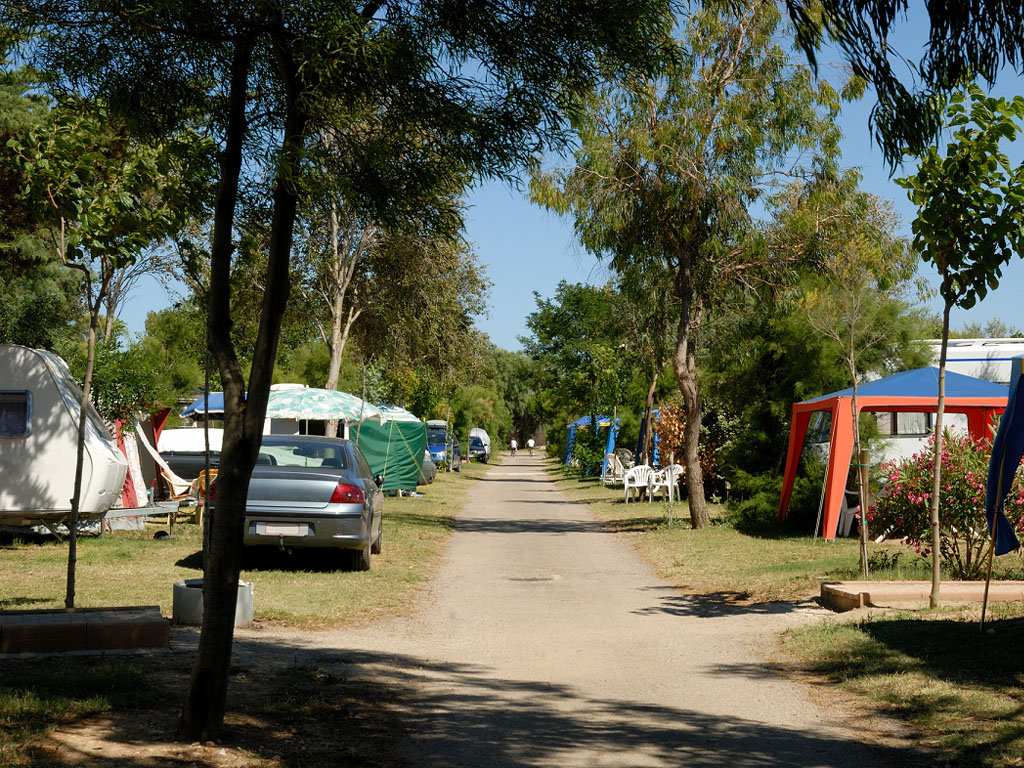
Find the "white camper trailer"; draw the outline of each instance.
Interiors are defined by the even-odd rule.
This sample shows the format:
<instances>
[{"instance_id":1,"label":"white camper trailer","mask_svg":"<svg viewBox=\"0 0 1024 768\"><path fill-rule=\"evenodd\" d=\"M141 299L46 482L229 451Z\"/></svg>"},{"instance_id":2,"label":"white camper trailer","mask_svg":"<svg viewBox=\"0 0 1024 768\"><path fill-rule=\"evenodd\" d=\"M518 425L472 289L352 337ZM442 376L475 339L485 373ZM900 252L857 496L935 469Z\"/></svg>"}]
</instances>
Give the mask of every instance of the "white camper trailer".
<instances>
[{"instance_id":1,"label":"white camper trailer","mask_svg":"<svg viewBox=\"0 0 1024 768\"><path fill-rule=\"evenodd\" d=\"M1013 359L1024 355L1024 338L990 338L988 339L950 339L947 346L947 370L1006 385L1010 383ZM941 340L926 340L937 366L941 351Z\"/></svg>"},{"instance_id":2,"label":"white camper trailer","mask_svg":"<svg viewBox=\"0 0 1024 768\"><path fill-rule=\"evenodd\" d=\"M0 525L60 524L70 516L74 487L81 391L63 360L53 353L14 345L0 345ZM87 409L80 510L82 520L100 517L119 499L128 465L95 409L90 404Z\"/></svg>"}]
</instances>

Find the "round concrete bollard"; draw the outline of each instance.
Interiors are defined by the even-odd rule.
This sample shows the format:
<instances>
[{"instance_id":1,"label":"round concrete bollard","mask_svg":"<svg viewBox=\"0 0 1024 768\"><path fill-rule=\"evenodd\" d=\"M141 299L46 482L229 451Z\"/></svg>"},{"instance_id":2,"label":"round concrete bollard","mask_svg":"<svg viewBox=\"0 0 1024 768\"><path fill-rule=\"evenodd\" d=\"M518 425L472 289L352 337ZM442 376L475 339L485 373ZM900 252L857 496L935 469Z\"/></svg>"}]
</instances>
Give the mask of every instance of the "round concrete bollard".
<instances>
[{"instance_id":1,"label":"round concrete bollard","mask_svg":"<svg viewBox=\"0 0 1024 768\"><path fill-rule=\"evenodd\" d=\"M172 621L177 624L192 625L201 625L203 610L203 578L179 580L173 584ZM254 586L252 582L239 581L234 622L234 627L245 625L253 622Z\"/></svg>"}]
</instances>

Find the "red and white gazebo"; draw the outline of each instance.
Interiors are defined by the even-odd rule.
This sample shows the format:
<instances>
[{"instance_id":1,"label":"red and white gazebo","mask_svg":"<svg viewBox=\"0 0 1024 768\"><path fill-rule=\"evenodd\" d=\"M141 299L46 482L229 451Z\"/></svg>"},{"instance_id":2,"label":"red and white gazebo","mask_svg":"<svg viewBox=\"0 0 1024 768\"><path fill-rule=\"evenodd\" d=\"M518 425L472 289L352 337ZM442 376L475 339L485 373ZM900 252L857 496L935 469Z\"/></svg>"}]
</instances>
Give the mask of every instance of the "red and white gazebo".
<instances>
[{"instance_id":1,"label":"red and white gazebo","mask_svg":"<svg viewBox=\"0 0 1024 768\"><path fill-rule=\"evenodd\" d=\"M832 417L829 455L825 486L823 538L834 539L837 530L855 442L852 400L853 390L850 388L794 404L783 485L778 512L778 522L785 519L799 461L811 415L817 412L830 412ZM927 367L899 373L858 386L857 412L936 412L938 401L938 367ZM986 435L995 418L1006 409L1009 387L947 370L946 383L945 412L966 414L969 433L976 439Z\"/></svg>"}]
</instances>

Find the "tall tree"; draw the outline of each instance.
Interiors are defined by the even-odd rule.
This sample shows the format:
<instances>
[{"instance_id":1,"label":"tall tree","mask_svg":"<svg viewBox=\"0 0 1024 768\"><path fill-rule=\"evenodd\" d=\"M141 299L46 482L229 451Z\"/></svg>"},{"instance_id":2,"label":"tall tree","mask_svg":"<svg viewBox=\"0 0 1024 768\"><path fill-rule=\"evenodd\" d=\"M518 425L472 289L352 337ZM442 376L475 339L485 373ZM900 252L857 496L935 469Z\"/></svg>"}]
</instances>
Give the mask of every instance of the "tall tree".
<instances>
[{"instance_id":1,"label":"tall tree","mask_svg":"<svg viewBox=\"0 0 1024 768\"><path fill-rule=\"evenodd\" d=\"M932 585L929 600L931 608L940 605L941 561L940 496L946 365L950 312L953 305L968 309L998 285L1002 267L1014 256L1024 255L1024 164L1014 167L1001 147L1003 141L1012 141L1019 135L1024 114L1024 97L1018 96L1011 101L986 95L981 88L973 84L948 99L945 114L951 135L943 151L932 145L919 157L917 174L897 180L920 211L912 224L914 244L923 259L938 271L943 302L938 404L933 438L935 442L933 484L930 505L932 533Z\"/></svg>"},{"instance_id":2,"label":"tall tree","mask_svg":"<svg viewBox=\"0 0 1024 768\"><path fill-rule=\"evenodd\" d=\"M345 199L382 223L396 223L408 214L450 230L457 224L450 209L430 210L424 191L435 189L438 157L450 168L453 158L473 176L500 176L565 135L562 114L598 76L600 62L644 62L673 21L662 0L621 0L569 6L548 0L485 8L460 0L421 3L414 0L254 2L194 1L28 0L0 8L0 21L46 32L26 53L43 59L75 87L109 96L109 102L160 134L175 131L182 122L200 120L214 131L221 151L212 240L207 340L219 370L225 396L225 429L209 568L204 579L204 623L181 722L182 735L190 739L215 739L223 725L241 550L245 492L256 459L289 286L289 262L298 202L312 183L346 190ZM231 338L230 275L239 192L245 182L267 182L271 211L264 302L247 383ZM304 177L308 156L326 146L317 168L330 168L331 176ZM360 130L368 114L375 122L373 132Z\"/></svg>"},{"instance_id":3,"label":"tall tree","mask_svg":"<svg viewBox=\"0 0 1024 768\"><path fill-rule=\"evenodd\" d=\"M74 609L78 518L82 484L86 424L91 392L99 318L115 276L134 262L140 252L180 228L200 198L188 194L197 188L190 183L202 176L203 142L193 134L181 135L168 142L140 144L99 105L75 101L53 110L52 120L38 126L20 141L13 139L8 144L17 153L25 173L26 184L52 236L55 260L79 273L89 319L86 360L79 415L75 481L68 527L70 532L65 606Z\"/></svg>"},{"instance_id":4,"label":"tall tree","mask_svg":"<svg viewBox=\"0 0 1024 768\"><path fill-rule=\"evenodd\" d=\"M625 402L625 395L634 371L633 360L626 355L628 326L626 320L625 301L613 285L591 286L560 281L553 298L546 299L534 294L538 309L528 316L526 323L532 334L522 339L525 352L539 363L540 381L549 404L563 421L585 415L608 415Z\"/></svg>"},{"instance_id":5,"label":"tall tree","mask_svg":"<svg viewBox=\"0 0 1024 768\"><path fill-rule=\"evenodd\" d=\"M763 237L749 211L771 185L784 177L811 171L800 163L804 151L834 157L839 136L833 120L839 97L826 83L816 84L809 70L794 63L779 44L780 14L774 5L710 3L681 20L682 34L659 77L620 80L598 88L583 113L574 120L581 141L572 167L536 177L532 195L543 204L574 217L576 232L585 246L599 257L609 257L614 270L636 263L664 263L674 299L665 312L672 312L677 332L673 363L685 414L684 458L692 526L705 527L709 520L698 453L703 405L698 378L698 351L703 323L728 288L740 283L752 287L777 279L772 273L786 267L786 258L768 258Z\"/></svg>"}]
</instances>

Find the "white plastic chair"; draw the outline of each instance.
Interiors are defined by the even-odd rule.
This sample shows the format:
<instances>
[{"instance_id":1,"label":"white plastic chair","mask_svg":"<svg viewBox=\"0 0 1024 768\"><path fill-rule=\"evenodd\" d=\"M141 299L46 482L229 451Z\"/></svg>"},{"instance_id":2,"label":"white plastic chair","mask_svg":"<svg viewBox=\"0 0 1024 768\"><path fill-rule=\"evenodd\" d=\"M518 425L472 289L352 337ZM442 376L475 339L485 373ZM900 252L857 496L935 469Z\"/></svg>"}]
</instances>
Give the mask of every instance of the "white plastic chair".
<instances>
[{"instance_id":1,"label":"white plastic chair","mask_svg":"<svg viewBox=\"0 0 1024 768\"><path fill-rule=\"evenodd\" d=\"M679 478L683 476L683 467L678 464L673 464L654 472L650 481L649 486L648 501L661 489L665 490L668 496L669 501L672 501L678 485Z\"/></svg>"},{"instance_id":2,"label":"white plastic chair","mask_svg":"<svg viewBox=\"0 0 1024 768\"><path fill-rule=\"evenodd\" d=\"M625 498L625 504L629 502L632 490L643 489L647 489L651 480L651 476L654 470L649 465L639 465L631 468L625 472L623 479Z\"/></svg>"},{"instance_id":3,"label":"white plastic chair","mask_svg":"<svg viewBox=\"0 0 1024 768\"><path fill-rule=\"evenodd\" d=\"M626 471L617 455L613 453L609 453L605 456L607 463L601 481L605 486L622 483Z\"/></svg>"}]
</instances>

